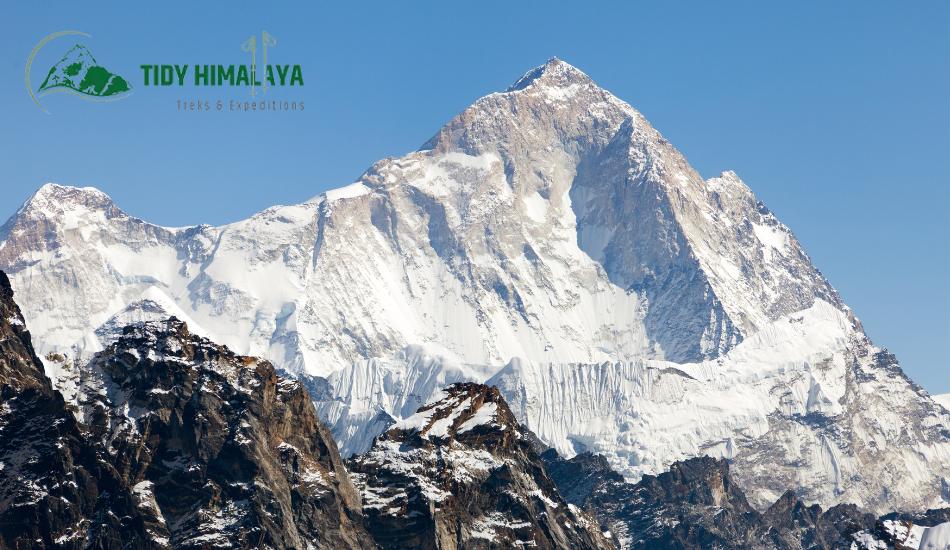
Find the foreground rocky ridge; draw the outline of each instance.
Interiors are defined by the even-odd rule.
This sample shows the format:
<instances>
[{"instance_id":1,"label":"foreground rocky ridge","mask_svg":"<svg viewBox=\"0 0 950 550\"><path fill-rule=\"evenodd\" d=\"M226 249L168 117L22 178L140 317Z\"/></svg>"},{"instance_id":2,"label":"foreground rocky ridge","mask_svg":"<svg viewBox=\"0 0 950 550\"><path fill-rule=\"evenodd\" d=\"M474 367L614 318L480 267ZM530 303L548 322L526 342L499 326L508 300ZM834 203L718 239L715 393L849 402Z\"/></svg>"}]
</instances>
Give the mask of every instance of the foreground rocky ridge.
<instances>
[{"instance_id":1,"label":"foreground rocky ridge","mask_svg":"<svg viewBox=\"0 0 950 550\"><path fill-rule=\"evenodd\" d=\"M242 356L190 334L183 323L175 319L127 327L118 341L81 370L82 389L79 410L70 408L44 375L5 273L0 274L0 548L375 548L362 523L359 494L353 486L330 434L315 416L309 394L296 382L279 379L270 363Z\"/></svg>"},{"instance_id":2,"label":"foreground rocky ridge","mask_svg":"<svg viewBox=\"0 0 950 550\"><path fill-rule=\"evenodd\" d=\"M613 546L602 534L597 523L585 513L563 501L557 489L546 473L536 449L537 443L532 434L520 426L496 388L475 384L456 384L445 388L440 399L421 407L417 413L397 424L376 440L370 451L353 459L351 465L363 494L369 528L383 548L458 549L531 547L538 548L607 549Z\"/></svg>"},{"instance_id":3,"label":"foreground rocky ridge","mask_svg":"<svg viewBox=\"0 0 950 550\"><path fill-rule=\"evenodd\" d=\"M296 381L279 378L273 366L259 359L235 355L226 348L190 334L184 322L174 318L164 321L127 326L116 343L94 357L81 376L80 413L91 434L108 451L111 461L131 484L139 506L150 518L149 533L175 548L233 547L312 548L368 548L374 545L362 526L360 500L330 434L316 416L308 392Z\"/></svg>"},{"instance_id":4,"label":"foreground rocky ridge","mask_svg":"<svg viewBox=\"0 0 950 550\"><path fill-rule=\"evenodd\" d=\"M13 300L13 292L6 274L0 271L0 548L100 548L107 549L160 547L147 536L145 519L139 512L129 484L99 446L90 443L88 433L67 408L63 397L53 389L35 352L21 312Z\"/></svg>"}]
</instances>

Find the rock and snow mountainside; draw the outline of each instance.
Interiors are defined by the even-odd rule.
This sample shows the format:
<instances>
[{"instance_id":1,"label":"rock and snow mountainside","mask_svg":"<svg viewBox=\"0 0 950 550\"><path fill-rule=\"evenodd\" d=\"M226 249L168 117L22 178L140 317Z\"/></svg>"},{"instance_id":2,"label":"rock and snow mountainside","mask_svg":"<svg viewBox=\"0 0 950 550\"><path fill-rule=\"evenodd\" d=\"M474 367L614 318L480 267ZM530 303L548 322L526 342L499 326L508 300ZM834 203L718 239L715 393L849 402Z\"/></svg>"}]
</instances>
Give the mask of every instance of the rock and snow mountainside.
<instances>
[{"instance_id":1,"label":"rock and snow mountainside","mask_svg":"<svg viewBox=\"0 0 950 550\"><path fill-rule=\"evenodd\" d=\"M376 548L362 524L360 499L327 428L316 418L309 395L297 382L278 379L270 363L235 355L225 348L190 335L181 321L149 322L126 328L119 340L97 356L83 373L79 410L72 410L43 374L5 274L0 276L0 548L309 548Z\"/></svg>"},{"instance_id":2,"label":"rock and snow mountainside","mask_svg":"<svg viewBox=\"0 0 950 550\"><path fill-rule=\"evenodd\" d=\"M382 548L457 549L531 547L545 549L605 549L614 547L601 533L597 521L563 501L554 484L547 475L531 434L519 425L496 388L470 383L451 385L439 394L441 398L422 407L416 413L395 425L375 441L371 449L351 462L357 484L361 489L369 528Z\"/></svg>"},{"instance_id":3,"label":"rock and snow mountainside","mask_svg":"<svg viewBox=\"0 0 950 550\"><path fill-rule=\"evenodd\" d=\"M346 454L367 450L376 435L432 398L443 384L465 380L496 383L526 426L567 456L585 450L605 455L613 467L632 480L665 471L674 461L705 454L732 459L733 473L755 507L763 509L790 487L810 503L854 502L878 510L916 510L947 504L950 482L950 414L904 376L893 358L870 343L855 317L810 261L795 238L732 171L704 181L641 114L556 58L523 76L508 90L481 98L449 122L417 152L377 162L353 184L298 205L273 207L243 221L220 227L162 228L128 216L100 191L46 184L0 229L0 267L10 272L55 384L70 398L77 395L75 366L109 344L125 320L178 316L198 333L245 353L263 356L288 371L328 377L332 395L317 404Z\"/></svg>"},{"instance_id":4,"label":"rock and snow mountainside","mask_svg":"<svg viewBox=\"0 0 950 550\"><path fill-rule=\"evenodd\" d=\"M144 321L125 326L117 340L80 370L78 410L72 412L44 374L5 274L0 274L0 487L0 547L127 548L428 548L433 549L532 546L549 549L572 548L611 549L594 519L562 502L535 449L536 441L517 422L496 389L473 384L449 386L442 401L427 406L378 440L372 452L355 460L360 489L356 489L328 430L317 420L310 396L297 381L280 379L269 362L236 355L224 347L190 334L180 320ZM361 492L369 515L363 518Z\"/></svg>"},{"instance_id":5,"label":"rock and snow mountainside","mask_svg":"<svg viewBox=\"0 0 950 550\"><path fill-rule=\"evenodd\" d=\"M699 458L673 464L669 472L631 484L609 468L606 458L583 454L566 461L551 448L539 456L540 441L518 422L497 388L467 382L436 391L436 398L377 438L371 450L350 460L350 474L301 383L280 378L268 362L239 355L193 334L177 319L135 322L120 330L116 341L79 369L76 405L70 407L44 374L5 273L0 273L0 547L125 549L132 548L299 548L470 549L523 547L560 548L839 548L871 549L942 548L947 545L950 509L932 510L924 514L891 514L878 520L846 504L823 513L818 505L806 506L790 491L761 515L749 505L723 459ZM307 378L307 385L319 393L327 392L325 383Z\"/></svg>"}]
</instances>

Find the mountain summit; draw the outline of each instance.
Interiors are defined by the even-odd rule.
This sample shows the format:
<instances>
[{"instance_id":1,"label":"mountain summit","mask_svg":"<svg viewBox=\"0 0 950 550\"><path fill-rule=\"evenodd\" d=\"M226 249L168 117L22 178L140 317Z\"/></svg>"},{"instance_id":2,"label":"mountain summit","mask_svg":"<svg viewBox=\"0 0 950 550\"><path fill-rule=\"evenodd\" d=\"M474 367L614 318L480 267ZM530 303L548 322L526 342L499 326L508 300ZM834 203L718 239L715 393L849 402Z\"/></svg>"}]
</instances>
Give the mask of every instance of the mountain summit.
<instances>
[{"instance_id":1,"label":"mountain summit","mask_svg":"<svg viewBox=\"0 0 950 550\"><path fill-rule=\"evenodd\" d=\"M326 377L332 391L316 404L344 450L361 453L386 427L411 415L448 382L489 381L500 389L518 420L567 457L585 450L602 455L629 480L665 471L672 462L704 454L732 460L734 475L754 506L766 507L791 486L805 500L828 505L848 500L876 509L933 507L950 499L940 484L950 477L950 415L902 374L894 358L871 343L857 319L813 264L795 237L732 171L707 180L638 112L563 60L554 59L527 73L506 91L482 97L452 119L416 152L375 162L356 182L299 205L273 207L240 222L219 227L161 228L123 214L117 207L87 201L63 216L34 216L35 209L23 208L0 229L0 267L9 270L44 355L56 353L80 365L94 352L110 344L122 319L174 314L188 317L193 329L244 354L263 356L288 371ZM47 371L68 396L72 394L60 363L47 361Z\"/></svg>"},{"instance_id":2,"label":"mountain summit","mask_svg":"<svg viewBox=\"0 0 950 550\"><path fill-rule=\"evenodd\" d=\"M510 92L520 90L535 84L548 85L558 87L565 87L573 84L590 83L591 79L583 72L554 56L543 65L535 68L525 74L505 91Z\"/></svg>"}]
</instances>

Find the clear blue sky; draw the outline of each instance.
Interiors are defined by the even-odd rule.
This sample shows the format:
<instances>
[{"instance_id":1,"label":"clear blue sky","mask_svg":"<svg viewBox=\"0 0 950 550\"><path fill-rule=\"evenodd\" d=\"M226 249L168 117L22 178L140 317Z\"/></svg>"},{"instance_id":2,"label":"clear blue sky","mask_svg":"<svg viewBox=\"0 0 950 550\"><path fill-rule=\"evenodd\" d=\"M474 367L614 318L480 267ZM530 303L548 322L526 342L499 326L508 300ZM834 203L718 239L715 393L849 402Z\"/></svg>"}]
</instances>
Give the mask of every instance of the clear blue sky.
<instances>
[{"instance_id":1,"label":"clear blue sky","mask_svg":"<svg viewBox=\"0 0 950 550\"><path fill-rule=\"evenodd\" d=\"M275 203L294 203L353 180L376 159L412 151L428 139L442 124L481 95L505 88L525 71L555 55L579 67L607 89L636 106L706 177L733 168L799 237L814 260L860 316L873 340L896 353L908 373L932 392L950 392L950 28L950 3L941 0L909 3L854 1L830 2L529 2L289 3L193 2L176 4L29 2L4 3L0 10L6 28L0 40L0 65L5 76L0 87L0 219L9 215L44 181L96 186L110 194L129 213L166 226L235 221ZM245 97L247 92L209 92L196 89L143 89L141 63L242 63L241 41L264 29L279 39L270 60L304 65L305 87L280 97L305 101L305 113L176 113L175 99ZM132 97L106 106L62 95L44 98L51 116L35 108L25 91L22 69L33 45L48 33L74 28L94 35L84 41L102 65L128 77L135 89ZM40 76L64 43L53 43L37 59Z\"/></svg>"}]
</instances>

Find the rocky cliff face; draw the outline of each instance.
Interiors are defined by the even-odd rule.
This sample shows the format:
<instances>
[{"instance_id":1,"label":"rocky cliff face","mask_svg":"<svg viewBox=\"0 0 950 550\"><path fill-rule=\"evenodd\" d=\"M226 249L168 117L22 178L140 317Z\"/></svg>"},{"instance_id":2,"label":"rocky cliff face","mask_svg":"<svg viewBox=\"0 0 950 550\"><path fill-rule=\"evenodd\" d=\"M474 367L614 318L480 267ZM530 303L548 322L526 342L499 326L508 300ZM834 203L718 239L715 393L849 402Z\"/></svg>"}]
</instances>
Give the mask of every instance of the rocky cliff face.
<instances>
[{"instance_id":1,"label":"rocky cliff face","mask_svg":"<svg viewBox=\"0 0 950 550\"><path fill-rule=\"evenodd\" d=\"M535 547L544 549L565 548L612 548L592 518L564 501L545 471L530 434L520 426L495 388L474 384L456 384L445 389L440 399L423 407L415 414L397 424L376 440L371 450L352 461L354 475L362 492L369 528L382 548L459 549Z\"/></svg>"},{"instance_id":2,"label":"rocky cliff face","mask_svg":"<svg viewBox=\"0 0 950 550\"><path fill-rule=\"evenodd\" d=\"M372 548L372 542L362 527L360 500L329 432L316 417L309 394L298 382L280 379L269 362L233 354L228 349L191 335L184 323L174 318L164 322L148 322L126 327L118 341L93 358L82 377L80 411L91 434L108 452L111 462L132 485L140 507L153 514L149 532L176 548L230 547L317 548Z\"/></svg>"},{"instance_id":3,"label":"rocky cliff face","mask_svg":"<svg viewBox=\"0 0 950 550\"><path fill-rule=\"evenodd\" d=\"M34 350L23 316L13 299L13 292L6 274L0 271L0 547L13 549L28 548L152 548L162 546L146 534L146 519L139 511L130 486L97 445L90 443L88 434L67 408L63 397L53 389Z\"/></svg>"}]
</instances>

